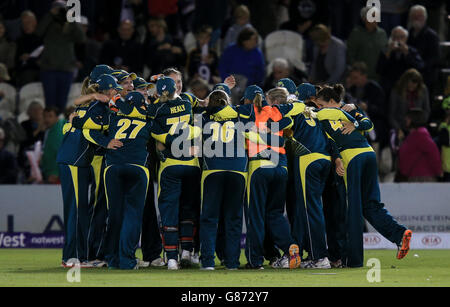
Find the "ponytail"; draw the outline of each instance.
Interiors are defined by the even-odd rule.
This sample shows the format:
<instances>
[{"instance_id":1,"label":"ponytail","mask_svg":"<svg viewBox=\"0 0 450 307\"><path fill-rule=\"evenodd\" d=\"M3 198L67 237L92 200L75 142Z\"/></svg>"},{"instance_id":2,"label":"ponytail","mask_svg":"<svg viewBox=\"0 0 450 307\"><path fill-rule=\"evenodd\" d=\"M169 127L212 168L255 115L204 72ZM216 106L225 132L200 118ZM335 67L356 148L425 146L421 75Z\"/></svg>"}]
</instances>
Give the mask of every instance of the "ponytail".
<instances>
[{"instance_id":1,"label":"ponytail","mask_svg":"<svg viewBox=\"0 0 450 307\"><path fill-rule=\"evenodd\" d=\"M88 88L91 81L90 77L89 76L85 77L85 78L82 83L81 91L81 95L86 95L87 93Z\"/></svg>"},{"instance_id":2,"label":"ponytail","mask_svg":"<svg viewBox=\"0 0 450 307\"><path fill-rule=\"evenodd\" d=\"M92 84L86 89L85 89L84 94L82 90L82 93L83 95L87 95L95 93L99 93L98 92L99 85L95 83L93 84Z\"/></svg>"},{"instance_id":3,"label":"ponytail","mask_svg":"<svg viewBox=\"0 0 450 307\"><path fill-rule=\"evenodd\" d=\"M229 105L229 98L225 91L219 90L214 90L209 96L209 100L207 108L221 107L224 106Z\"/></svg>"},{"instance_id":4,"label":"ponytail","mask_svg":"<svg viewBox=\"0 0 450 307\"><path fill-rule=\"evenodd\" d=\"M261 94L262 93L256 93L255 98L253 99L253 103L257 108L259 113L260 111L261 113L262 108L263 98Z\"/></svg>"}]
</instances>

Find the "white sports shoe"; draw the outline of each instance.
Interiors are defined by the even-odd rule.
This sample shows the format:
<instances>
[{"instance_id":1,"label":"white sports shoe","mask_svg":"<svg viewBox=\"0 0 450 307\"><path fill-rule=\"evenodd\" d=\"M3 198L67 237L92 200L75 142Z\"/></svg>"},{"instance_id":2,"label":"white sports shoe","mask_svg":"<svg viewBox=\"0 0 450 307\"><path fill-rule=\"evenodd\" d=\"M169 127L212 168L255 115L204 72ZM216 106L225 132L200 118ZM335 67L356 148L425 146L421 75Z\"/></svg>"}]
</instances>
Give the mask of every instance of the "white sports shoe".
<instances>
[{"instance_id":1,"label":"white sports shoe","mask_svg":"<svg viewBox=\"0 0 450 307\"><path fill-rule=\"evenodd\" d=\"M279 269L288 269L290 268L289 263L289 258L287 255L283 255L283 256L272 263L272 268Z\"/></svg>"},{"instance_id":2,"label":"white sports shoe","mask_svg":"<svg viewBox=\"0 0 450 307\"><path fill-rule=\"evenodd\" d=\"M305 267L309 266L312 261L313 260L308 260L310 259L306 260L305 260L301 262L300 268L307 268Z\"/></svg>"},{"instance_id":3,"label":"white sports shoe","mask_svg":"<svg viewBox=\"0 0 450 307\"><path fill-rule=\"evenodd\" d=\"M166 264L163 258L159 258L155 259L149 264L153 267L161 267L166 265Z\"/></svg>"},{"instance_id":4,"label":"white sports shoe","mask_svg":"<svg viewBox=\"0 0 450 307\"><path fill-rule=\"evenodd\" d=\"M149 267L150 264L151 263L143 260L138 259L140 258L136 258L137 264L140 267L144 268Z\"/></svg>"},{"instance_id":5,"label":"white sports shoe","mask_svg":"<svg viewBox=\"0 0 450 307\"><path fill-rule=\"evenodd\" d=\"M168 262L168 269L171 270L179 270L179 265L177 261L178 260L173 259L169 259Z\"/></svg>"},{"instance_id":6,"label":"white sports shoe","mask_svg":"<svg viewBox=\"0 0 450 307\"><path fill-rule=\"evenodd\" d=\"M216 269L213 267L201 267L200 270L206 270L211 271Z\"/></svg>"},{"instance_id":7,"label":"white sports shoe","mask_svg":"<svg viewBox=\"0 0 450 307\"><path fill-rule=\"evenodd\" d=\"M191 254L191 252L187 250L182 250L180 262L180 265L183 267L188 267L192 265Z\"/></svg>"},{"instance_id":8,"label":"white sports shoe","mask_svg":"<svg viewBox=\"0 0 450 307\"><path fill-rule=\"evenodd\" d=\"M305 264L305 268L310 269L331 269L331 265L329 259L326 257L320 259L311 261L311 262L306 265Z\"/></svg>"},{"instance_id":9,"label":"white sports shoe","mask_svg":"<svg viewBox=\"0 0 450 307\"><path fill-rule=\"evenodd\" d=\"M193 253L191 256L191 263L195 265L199 265L200 263L200 258L199 253Z\"/></svg>"}]
</instances>

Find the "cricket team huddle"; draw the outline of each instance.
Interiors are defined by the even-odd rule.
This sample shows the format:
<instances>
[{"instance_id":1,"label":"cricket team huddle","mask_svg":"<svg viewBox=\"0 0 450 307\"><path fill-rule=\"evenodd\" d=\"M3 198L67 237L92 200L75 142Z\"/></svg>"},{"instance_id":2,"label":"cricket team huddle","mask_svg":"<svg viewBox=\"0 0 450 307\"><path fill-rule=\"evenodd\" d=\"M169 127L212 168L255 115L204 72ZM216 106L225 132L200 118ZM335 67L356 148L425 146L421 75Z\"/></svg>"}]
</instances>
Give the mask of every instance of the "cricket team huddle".
<instances>
[{"instance_id":1,"label":"cricket team huddle","mask_svg":"<svg viewBox=\"0 0 450 307\"><path fill-rule=\"evenodd\" d=\"M248 85L240 101L231 101L231 91L236 84L232 75L216 85L206 99L202 100L182 90L182 75L176 68L168 68L146 81L132 73L98 64L83 82L81 95L75 101L76 109L63 128L64 138L57 155L63 196L65 241L62 256L62 267L106 267L113 269L135 269L151 266L166 266L170 271L192 266L205 270L215 270L216 257L227 270L240 269L241 241L245 225L245 269L263 269L266 259L271 267L281 269L363 267L363 233L366 220L383 236L398 246L397 259L403 259L408 253L412 232L394 219L381 203L376 156L366 137L374 124L356 105L343 103L344 88L341 84L316 86L308 83L297 85L290 79L280 79L276 87L265 93L256 85ZM140 242L143 259L135 257Z\"/></svg>"}]
</instances>

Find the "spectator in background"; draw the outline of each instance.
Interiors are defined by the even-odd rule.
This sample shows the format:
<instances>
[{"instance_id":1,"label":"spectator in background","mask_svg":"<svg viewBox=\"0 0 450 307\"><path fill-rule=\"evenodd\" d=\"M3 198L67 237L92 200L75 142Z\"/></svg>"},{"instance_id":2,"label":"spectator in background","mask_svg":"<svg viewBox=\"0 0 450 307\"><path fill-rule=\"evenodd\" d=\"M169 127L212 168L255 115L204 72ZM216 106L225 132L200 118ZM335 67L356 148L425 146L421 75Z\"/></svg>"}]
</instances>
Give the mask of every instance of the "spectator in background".
<instances>
[{"instance_id":1,"label":"spectator in background","mask_svg":"<svg viewBox=\"0 0 450 307\"><path fill-rule=\"evenodd\" d=\"M398 132L401 139L402 132L405 132L407 128L405 119L408 111L415 108L419 108L423 111L423 115L425 119L425 123L427 121L430 113L430 105L428 91L421 74L415 69L408 69L401 77L394 88L391 92L389 102L389 122L392 128Z\"/></svg>"},{"instance_id":2,"label":"spectator in background","mask_svg":"<svg viewBox=\"0 0 450 307\"><path fill-rule=\"evenodd\" d=\"M2 127L0 129L0 184L17 184L17 179L18 169L16 160L13 154L5 149L5 141L6 137L5 132Z\"/></svg>"},{"instance_id":3,"label":"spectator in background","mask_svg":"<svg viewBox=\"0 0 450 307\"><path fill-rule=\"evenodd\" d=\"M354 29L355 25L359 24L361 19L360 15L362 7L367 6L367 0L336 0L332 1L326 1L329 8L329 12L333 14L330 17L330 26L332 30L332 34L339 38L343 40L347 40L352 30Z\"/></svg>"},{"instance_id":4,"label":"spectator in background","mask_svg":"<svg viewBox=\"0 0 450 307\"><path fill-rule=\"evenodd\" d=\"M433 182L437 181L438 177L442 177L442 168L439 150L432 138L426 127L427 120L425 115L421 109L413 108L408 111L406 115L406 126L409 131L409 133L400 146L398 158L398 169L400 177L409 182Z\"/></svg>"},{"instance_id":5,"label":"spectator in background","mask_svg":"<svg viewBox=\"0 0 450 307\"><path fill-rule=\"evenodd\" d=\"M71 85L73 81L76 64L74 45L76 43L80 43L85 41L85 36L79 24L74 22L69 23L66 19L66 9L65 2L61 1L55 1L52 5L50 13L45 16L38 25L36 32L43 40L44 44L44 49L41 55L40 61L41 75L40 75L43 86L46 104L48 106L56 106L60 109L64 109L66 104Z\"/></svg>"},{"instance_id":6,"label":"spectator in background","mask_svg":"<svg viewBox=\"0 0 450 307\"><path fill-rule=\"evenodd\" d=\"M75 52L77 60L77 65L78 71L76 79L77 82L83 82L84 78L89 75L91 71L99 62L100 53L101 49L101 43L94 39L88 35L89 24L89 20L85 16L81 16L81 27L86 37L86 42L75 44Z\"/></svg>"},{"instance_id":7,"label":"spectator in background","mask_svg":"<svg viewBox=\"0 0 450 307\"><path fill-rule=\"evenodd\" d=\"M22 34L17 41L17 48L15 62L16 60L16 83L19 88L26 84L31 82L35 82L39 80L39 67L37 63L37 57L31 57L31 55L36 49L42 45L42 41L36 32L37 24L37 19L33 12L29 11L25 11L21 14Z\"/></svg>"},{"instance_id":8,"label":"spectator in background","mask_svg":"<svg viewBox=\"0 0 450 307\"><path fill-rule=\"evenodd\" d=\"M387 33L391 33L394 27L400 25L404 25L406 22L408 9L412 0L398 0L392 1L383 1L381 8L381 18L380 25Z\"/></svg>"},{"instance_id":9,"label":"spectator in background","mask_svg":"<svg viewBox=\"0 0 450 307\"><path fill-rule=\"evenodd\" d=\"M382 52L386 46L388 41L386 33L382 28L380 28L376 22L369 22L367 19L368 7L363 7L361 10L361 15L362 25L357 25L351 32L347 42L347 59L349 66L356 62L364 62L368 68L368 78L379 81L379 77L376 72L376 67L380 52Z\"/></svg>"},{"instance_id":10,"label":"spectator in background","mask_svg":"<svg viewBox=\"0 0 450 307\"><path fill-rule=\"evenodd\" d=\"M14 89L10 84L5 82L12 80L4 63L0 63L0 119L5 120L10 118L14 118L15 114L15 105L16 97L12 94L11 89Z\"/></svg>"},{"instance_id":11,"label":"spectator in background","mask_svg":"<svg viewBox=\"0 0 450 307\"><path fill-rule=\"evenodd\" d=\"M408 22L410 34L408 40L408 45L409 45L417 49L421 56L424 62L424 68L420 70L423 76L425 83L429 89L429 93L432 94L434 89L434 83L436 83L438 79L440 53L439 38L435 31L427 26L427 11L425 7L420 5L416 5L410 8Z\"/></svg>"},{"instance_id":12,"label":"spectator in background","mask_svg":"<svg viewBox=\"0 0 450 307\"><path fill-rule=\"evenodd\" d=\"M289 0L289 20L280 26L280 29L293 31L298 33L303 36L305 50L303 60L306 63L311 63L313 59L314 44L310 37L310 32L313 27L318 24L329 24L329 1L321 0L311 1L313 0Z\"/></svg>"},{"instance_id":13,"label":"spectator in background","mask_svg":"<svg viewBox=\"0 0 450 307\"><path fill-rule=\"evenodd\" d=\"M376 140L380 145L380 150L388 144L389 128L386 114L385 99L385 94L381 86L376 81L369 78L366 64L362 62L355 62L350 69L346 84L347 92L354 98L356 98L357 105L368 115L373 123L376 134Z\"/></svg>"},{"instance_id":14,"label":"spectator in background","mask_svg":"<svg viewBox=\"0 0 450 307\"><path fill-rule=\"evenodd\" d=\"M222 44L222 50L224 50L231 45L236 43L238 39L239 35L242 30L247 28L254 29L250 22L250 12L247 6L243 5L240 5L235 8L233 13L234 23L227 31Z\"/></svg>"},{"instance_id":15,"label":"spectator in background","mask_svg":"<svg viewBox=\"0 0 450 307\"><path fill-rule=\"evenodd\" d=\"M19 166L25 169L27 168L27 162L28 160L25 152L33 147L35 143L39 141L43 142L45 134L46 126L45 126L43 113L44 109L40 103L36 101L32 101L28 107L27 112L29 119L20 123L26 134L26 138L20 145L18 157ZM25 177L29 177L28 172Z\"/></svg>"},{"instance_id":16,"label":"spectator in background","mask_svg":"<svg viewBox=\"0 0 450 307\"><path fill-rule=\"evenodd\" d=\"M320 24L313 27L310 32L311 39L313 40L315 45L313 61L311 66L310 79L311 83L329 83L329 84L341 82L346 68L346 44L339 39L331 35L329 28L322 24Z\"/></svg>"},{"instance_id":17,"label":"spectator in background","mask_svg":"<svg viewBox=\"0 0 450 307\"><path fill-rule=\"evenodd\" d=\"M121 69L130 72L141 73L143 69L143 62L142 45L133 39L135 31L134 24L131 20L123 20L120 24L117 30L118 32L118 38L109 40L104 43L100 53L100 62L111 66L117 69ZM146 56L151 56L150 54L146 54Z\"/></svg>"},{"instance_id":18,"label":"spectator in background","mask_svg":"<svg viewBox=\"0 0 450 307\"><path fill-rule=\"evenodd\" d=\"M220 83L221 81L219 76L218 65L219 59L217 53L213 50L209 48L209 44L211 39L212 28L208 26L202 26L195 34L197 43L197 47L189 53L187 60L186 66L189 78L195 78L199 77L203 79L212 84Z\"/></svg>"},{"instance_id":19,"label":"spectator in background","mask_svg":"<svg viewBox=\"0 0 450 307\"><path fill-rule=\"evenodd\" d=\"M44 109L44 121L46 129L45 134L43 148L43 153L41 159L40 165L43 177L45 183L53 184L57 184L60 182L59 178L59 174L58 165L56 161L58 150L62 142L63 136L63 127L67 120L59 119L59 111L57 107L53 106L49 106Z\"/></svg>"},{"instance_id":20,"label":"spectator in background","mask_svg":"<svg viewBox=\"0 0 450 307\"><path fill-rule=\"evenodd\" d=\"M392 31L388 44L386 52L382 52L380 53L377 65L377 72L380 77L380 82L386 93L389 95L392 88L406 70L413 68L418 70L423 69L424 63L419 53L415 48L408 45L407 42L409 33L406 29L400 26L396 26Z\"/></svg>"},{"instance_id":21,"label":"spectator in background","mask_svg":"<svg viewBox=\"0 0 450 307\"><path fill-rule=\"evenodd\" d=\"M271 69L271 73L265 80L263 87L262 87L265 92L275 87L277 87L277 83L279 79L287 78L291 79L295 84L300 84L303 80L307 78L306 74L302 72L297 70L290 65L289 61L283 58L275 58L269 65Z\"/></svg>"},{"instance_id":22,"label":"spectator in background","mask_svg":"<svg viewBox=\"0 0 450 307\"><path fill-rule=\"evenodd\" d=\"M163 18L150 18L147 24L147 35L144 44L145 63L150 70L152 74L156 74L161 73L161 71L168 67L184 67L186 56L184 49L181 43L173 39L171 35L167 31L167 25Z\"/></svg>"},{"instance_id":23,"label":"spectator in background","mask_svg":"<svg viewBox=\"0 0 450 307\"><path fill-rule=\"evenodd\" d=\"M6 28L3 22L0 19L0 62L5 64L7 68L7 69L11 71L14 67L14 62L16 50L16 45L15 43L8 40L7 37Z\"/></svg>"},{"instance_id":24,"label":"spectator in background","mask_svg":"<svg viewBox=\"0 0 450 307\"><path fill-rule=\"evenodd\" d=\"M250 23L257 31L262 37L266 37L270 33L278 29L277 18L278 17L276 14L278 6L277 0L260 0L256 1L247 1L248 8L251 13L251 18Z\"/></svg>"},{"instance_id":25,"label":"spectator in background","mask_svg":"<svg viewBox=\"0 0 450 307\"><path fill-rule=\"evenodd\" d=\"M275 15L276 29L280 29L280 28L284 23L289 22L289 6L290 0L278 0L276 4L275 13Z\"/></svg>"},{"instance_id":26,"label":"spectator in background","mask_svg":"<svg viewBox=\"0 0 450 307\"><path fill-rule=\"evenodd\" d=\"M219 66L219 70L222 81L223 80L230 75L238 74L244 76L247 80L246 85L256 85L261 86L265 77L265 62L263 53L258 47L258 33L253 28L245 28L239 34L236 45L235 43L226 48L220 59Z\"/></svg>"}]
</instances>

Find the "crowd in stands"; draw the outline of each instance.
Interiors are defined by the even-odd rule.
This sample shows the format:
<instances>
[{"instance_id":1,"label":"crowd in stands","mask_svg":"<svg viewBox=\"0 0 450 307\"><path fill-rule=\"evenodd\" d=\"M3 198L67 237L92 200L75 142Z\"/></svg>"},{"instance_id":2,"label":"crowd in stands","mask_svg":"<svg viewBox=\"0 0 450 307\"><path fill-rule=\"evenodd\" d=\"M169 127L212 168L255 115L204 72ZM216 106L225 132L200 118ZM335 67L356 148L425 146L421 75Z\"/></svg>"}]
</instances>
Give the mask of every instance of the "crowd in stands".
<instances>
[{"instance_id":1,"label":"crowd in stands","mask_svg":"<svg viewBox=\"0 0 450 307\"><path fill-rule=\"evenodd\" d=\"M426 181L449 180L450 166L449 158L450 104L450 65L449 1L417 1L413 0L381 1L380 23L367 19L373 11L365 7L367 1L279 0L80 0L81 16L79 22L68 22L66 16L68 8L62 0L5 0L0 3L0 184L29 183L59 183L55 154L62 138L62 125L66 114L71 114L72 101L79 93L79 85L96 64L104 64L138 74L146 79L168 67L176 67L184 73L186 89L202 99L206 98L213 85L234 74L237 83L232 95L240 98L246 86L256 84L266 90L273 88L281 78L290 78L298 85L303 82L318 84L343 83L346 89L345 102L357 104L374 121L375 129L369 136L378 153L381 176L394 173L396 181Z\"/></svg>"}]
</instances>

